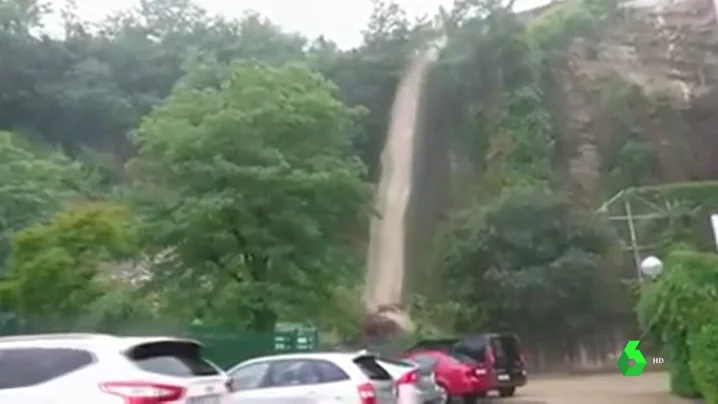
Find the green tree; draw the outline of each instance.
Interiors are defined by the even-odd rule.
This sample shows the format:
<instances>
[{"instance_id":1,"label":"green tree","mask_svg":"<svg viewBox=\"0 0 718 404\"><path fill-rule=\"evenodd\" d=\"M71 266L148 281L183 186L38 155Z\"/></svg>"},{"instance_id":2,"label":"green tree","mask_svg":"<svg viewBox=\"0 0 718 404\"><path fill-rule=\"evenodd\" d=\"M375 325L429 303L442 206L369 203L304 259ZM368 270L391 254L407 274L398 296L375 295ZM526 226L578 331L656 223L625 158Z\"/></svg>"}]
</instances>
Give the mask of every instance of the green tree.
<instances>
[{"instance_id":1,"label":"green tree","mask_svg":"<svg viewBox=\"0 0 718 404\"><path fill-rule=\"evenodd\" d=\"M104 277L113 277L117 274L102 273L105 265L134 252L136 237L128 223L127 211L121 207L96 203L77 205L73 210L58 213L50 223L31 226L16 233L12 240L12 253L8 272L0 285L0 299L13 313L24 317L45 316L52 318L82 314L104 291L97 279Z\"/></svg>"},{"instance_id":2,"label":"green tree","mask_svg":"<svg viewBox=\"0 0 718 404\"><path fill-rule=\"evenodd\" d=\"M610 234L602 224L572 211L569 201L544 190L529 189L509 192L488 207L469 209L457 217L456 224L449 232L445 240L442 274L447 280L449 290L453 290L463 304L483 304L489 325L496 328L528 333L536 339L553 337L560 330L568 334L583 330L598 323L598 315L602 309L596 294L600 267L610 242Z\"/></svg>"},{"instance_id":3,"label":"green tree","mask_svg":"<svg viewBox=\"0 0 718 404\"><path fill-rule=\"evenodd\" d=\"M350 144L355 111L346 107L334 97L335 88L321 77L298 65L289 65L279 68L253 63L236 63L220 89L195 89L180 85L163 105L150 114L136 134L139 156L132 163L132 172L147 225L145 233L160 252L153 273L157 284L195 297L182 303L194 309L193 316L209 321L221 317L217 313L231 313L233 323L244 322L255 330L271 330L280 314L312 316L312 312L330 292L332 283L348 274L353 263L343 245L350 243L350 236L363 229L362 213L367 211L368 186L363 182L364 168L351 151Z\"/></svg>"},{"instance_id":4,"label":"green tree","mask_svg":"<svg viewBox=\"0 0 718 404\"><path fill-rule=\"evenodd\" d=\"M48 218L61 208L68 198L79 195L73 188L80 185L81 175L79 166L60 152L45 149L43 145L34 145L17 136L7 132L0 132L0 202L0 270L2 269L9 253L9 240L13 232L33 224L40 220Z\"/></svg>"},{"instance_id":5,"label":"green tree","mask_svg":"<svg viewBox=\"0 0 718 404\"><path fill-rule=\"evenodd\" d=\"M201 51L226 63L237 58L256 58L277 63L303 59L305 39L299 35L287 33L266 19L251 13L238 20L213 17L191 0L142 0L136 7L116 13L97 25L82 21L71 2L61 12L65 29L64 37L46 36L39 21L49 13L42 0L0 0L0 50L4 61L0 69L0 130L22 130L34 138L60 145L73 154L83 148L89 147L111 152L124 161L134 152L125 134L138 125L142 116L168 95L178 79L184 74L182 64L194 51Z\"/></svg>"},{"instance_id":6,"label":"green tree","mask_svg":"<svg viewBox=\"0 0 718 404\"><path fill-rule=\"evenodd\" d=\"M48 12L48 6L46 2L35 0L0 0L0 31L24 35L28 35L31 29L41 26L42 17Z\"/></svg>"}]
</instances>

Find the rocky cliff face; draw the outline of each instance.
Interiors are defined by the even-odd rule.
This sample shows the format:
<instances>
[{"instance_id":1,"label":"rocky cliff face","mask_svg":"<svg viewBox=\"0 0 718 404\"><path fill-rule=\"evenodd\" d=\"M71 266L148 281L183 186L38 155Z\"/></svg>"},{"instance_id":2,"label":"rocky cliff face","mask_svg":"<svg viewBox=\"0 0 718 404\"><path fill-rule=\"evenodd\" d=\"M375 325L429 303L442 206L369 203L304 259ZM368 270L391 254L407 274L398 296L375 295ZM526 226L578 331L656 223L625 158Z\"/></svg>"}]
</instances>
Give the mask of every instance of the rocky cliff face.
<instances>
[{"instance_id":1,"label":"rocky cliff face","mask_svg":"<svg viewBox=\"0 0 718 404\"><path fill-rule=\"evenodd\" d=\"M718 26L713 0L643 0L624 3L620 17L611 21L610 26L593 36L573 37L566 51L561 50L558 65L552 66L551 73L556 76L547 90L553 93L547 107L554 115L560 137L559 162L577 203L588 209L595 208L627 184L609 184L610 171L617 161L637 159L635 148L625 147L624 154L614 152L627 138L626 128L617 123L617 112L631 117L632 133L641 143L641 152L650 158L648 180L642 178L634 183L666 182L718 178L718 136L713 136L718 125L718 68ZM432 251L437 224L446 219L446 213L462 207L482 181L493 180L486 172L476 174L476 161L483 157L485 167L491 159L493 137L500 137L501 127L494 133L476 130L477 122L452 125L457 118L444 108L447 91L433 89L425 95L421 142L418 147L416 160L421 163L416 167L408 234L409 268L423 267L430 274L428 251ZM520 14L520 21L530 24L562 4L558 3ZM450 138L452 133L460 130L474 134L488 145L465 144ZM619 103L612 99L618 93L636 93L640 96ZM457 93L479 92L478 97L485 96L484 89L463 89ZM467 70L477 71L486 65L468 65ZM436 79L435 87L441 88L442 82ZM487 49L482 49L481 57L486 57ZM420 281L427 284L428 275ZM491 107L492 100L483 100ZM501 105L492 107L500 112Z\"/></svg>"},{"instance_id":2,"label":"rocky cliff face","mask_svg":"<svg viewBox=\"0 0 718 404\"><path fill-rule=\"evenodd\" d=\"M568 172L579 200L596 202L601 191L601 171L605 163L601 152L617 140L616 126L601 95L607 83L612 81L640 92L644 97L656 101L648 105L628 105L640 129L641 136L649 147L656 162L655 175L662 183L712 177L718 173L718 141L712 140L708 118L718 109L718 93L713 90L718 82L718 40L714 0L641 0L624 4L625 15L617 23L598 38L575 38L569 49L570 56L561 73L565 108L563 115L567 117L563 133Z\"/></svg>"}]
</instances>

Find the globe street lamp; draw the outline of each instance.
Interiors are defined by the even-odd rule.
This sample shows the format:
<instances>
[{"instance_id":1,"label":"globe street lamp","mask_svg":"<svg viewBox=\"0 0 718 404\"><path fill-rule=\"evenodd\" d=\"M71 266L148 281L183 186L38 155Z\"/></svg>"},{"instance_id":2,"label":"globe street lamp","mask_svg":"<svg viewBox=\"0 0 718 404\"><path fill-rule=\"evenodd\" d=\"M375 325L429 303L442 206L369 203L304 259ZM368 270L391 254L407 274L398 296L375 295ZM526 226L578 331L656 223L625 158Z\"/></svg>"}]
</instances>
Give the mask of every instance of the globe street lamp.
<instances>
[{"instance_id":1,"label":"globe street lamp","mask_svg":"<svg viewBox=\"0 0 718 404\"><path fill-rule=\"evenodd\" d=\"M640 263L639 268L642 274L643 274L651 279L655 279L662 273L663 269L663 262L659 259L654 256L650 256L643 259Z\"/></svg>"}]
</instances>

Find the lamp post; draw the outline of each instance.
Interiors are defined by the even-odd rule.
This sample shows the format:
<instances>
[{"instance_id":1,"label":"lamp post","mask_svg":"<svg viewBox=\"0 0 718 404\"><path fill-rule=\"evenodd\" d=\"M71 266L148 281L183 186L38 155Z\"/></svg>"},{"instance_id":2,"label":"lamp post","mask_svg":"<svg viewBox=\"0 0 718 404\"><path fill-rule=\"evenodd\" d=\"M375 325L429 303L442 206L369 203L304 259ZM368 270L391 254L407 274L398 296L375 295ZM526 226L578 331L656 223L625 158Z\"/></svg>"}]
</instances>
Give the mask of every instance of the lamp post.
<instances>
[{"instance_id":1,"label":"lamp post","mask_svg":"<svg viewBox=\"0 0 718 404\"><path fill-rule=\"evenodd\" d=\"M650 279L654 280L662 273L664 266L661 260L654 256L648 256L639 263L639 269L641 273Z\"/></svg>"}]
</instances>

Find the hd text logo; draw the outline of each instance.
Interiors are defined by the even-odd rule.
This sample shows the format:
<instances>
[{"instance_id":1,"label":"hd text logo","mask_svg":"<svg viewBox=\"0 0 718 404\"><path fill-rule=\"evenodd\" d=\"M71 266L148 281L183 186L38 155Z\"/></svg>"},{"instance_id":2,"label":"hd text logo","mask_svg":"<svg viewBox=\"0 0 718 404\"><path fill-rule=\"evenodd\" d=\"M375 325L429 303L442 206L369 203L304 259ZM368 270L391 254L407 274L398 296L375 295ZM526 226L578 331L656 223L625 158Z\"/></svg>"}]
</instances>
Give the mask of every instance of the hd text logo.
<instances>
[{"instance_id":1,"label":"hd text logo","mask_svg":"<svg viewBox=\"0 0 718 404\"><path fill-rule=\"evenodd\" d=\"M638 348L640 341L638 340L631 340L626 345L621 355L616 362L619 369L624 376L638 376L642 374L647 364L647 361L642 353ZM663 358L652 358L652 363L659 364L663 363Z\"/></svg>"}]
</instances>

